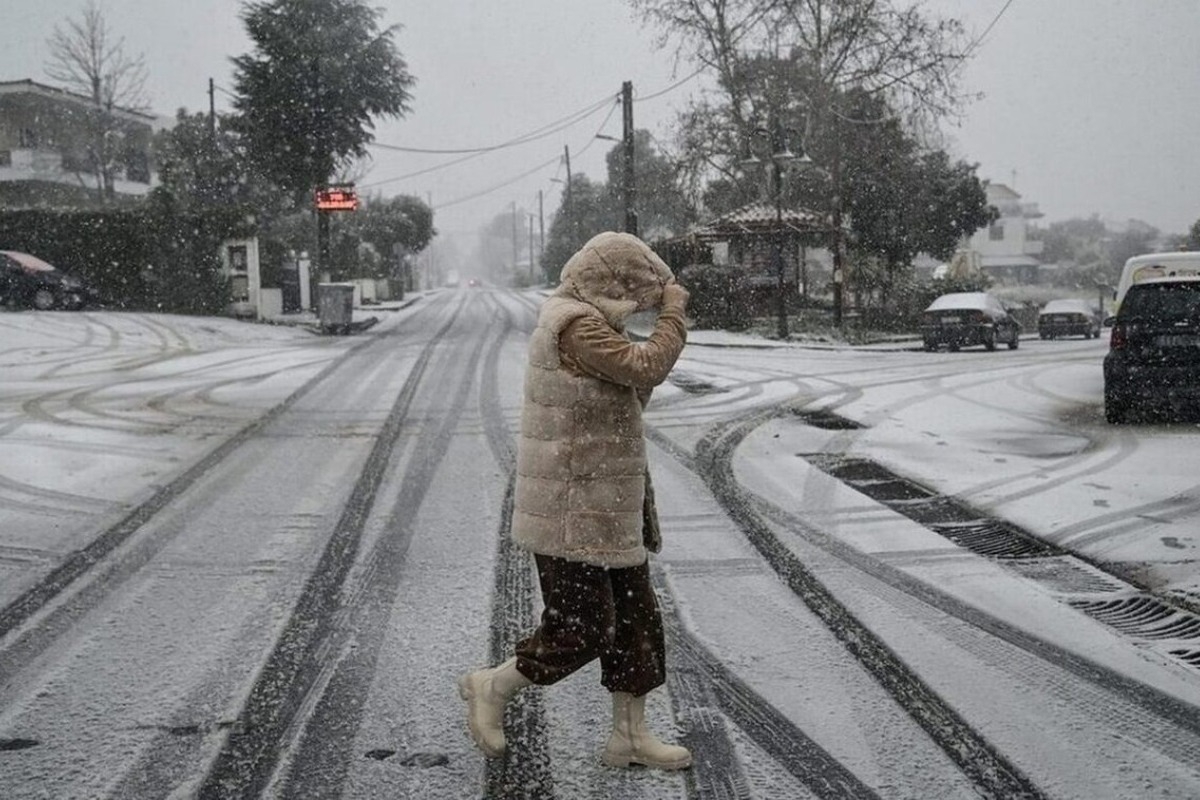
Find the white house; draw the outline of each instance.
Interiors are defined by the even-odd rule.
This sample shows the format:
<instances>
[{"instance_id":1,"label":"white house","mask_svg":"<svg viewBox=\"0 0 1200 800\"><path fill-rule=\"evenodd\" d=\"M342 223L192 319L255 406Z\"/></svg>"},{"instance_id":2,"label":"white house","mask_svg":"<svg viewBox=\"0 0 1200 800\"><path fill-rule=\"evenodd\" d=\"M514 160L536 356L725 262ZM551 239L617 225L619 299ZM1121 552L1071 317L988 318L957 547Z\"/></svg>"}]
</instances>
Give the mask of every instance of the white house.
<instances>
[{"instance_id":1,"label":"white house","mask_svg":"<svg viewBox=\"0 0 1200 800\"><path fill-rule=\"evenodd\" d=\"M27 80L0 81L0 203L6 206L69 204L85 202L96 194L100 181L87 156L89 141L89 119L98 112L92 98ZM111 111L114 133L121 142L115 157L113 192L119 197L145 196L156 182L152 161L151 138L160 121L155 116L130 109L116 108Z\"/></svg>"},{"instance_id":2,"label":"white house","mask_svg":"<svg viewBox=\"0 0 1200 800\"><path fill-rule=\"evenodd\" d=\"M1030 222L1043 216L1035 203L1022 202L1020 194L1005 184L986 182L987 202L999 211L1000 217L989 227L976 232L970 239L968 249L977 255L980 268L999 283L1037 283L1039 279L1040 256L1043 251L1044 242L1028 238Z\"/></svg>"}]
</instances>

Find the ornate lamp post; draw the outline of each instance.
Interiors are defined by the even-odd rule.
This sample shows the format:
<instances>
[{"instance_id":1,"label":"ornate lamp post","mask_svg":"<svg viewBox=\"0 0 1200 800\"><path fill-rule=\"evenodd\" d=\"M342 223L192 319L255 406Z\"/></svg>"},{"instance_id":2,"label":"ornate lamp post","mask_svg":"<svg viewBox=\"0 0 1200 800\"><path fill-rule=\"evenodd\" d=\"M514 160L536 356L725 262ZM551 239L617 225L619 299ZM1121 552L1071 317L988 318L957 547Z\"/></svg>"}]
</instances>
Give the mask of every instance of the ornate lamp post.
<instances>
[{"instance_id":1,"label":"ornate lamp post","mask_svg":"<svg viewBox=\"0 0 1200 800\"><path fill-rule=\"evenodd\" d=\"M748 156L742 164L749 169L763 163L754 153L754 139L761 139L768 143L770 151L770 189L775 212L773 259L777 285L776 300L777 322L777 337L783 341L789 336L785 283L785 267L783 255L782 185L783 167L790 163L811 164L811 160L803 151L799 157L790 151L788 144L789 134L795 137L796 131L772 123L769 127L755 127L750 131L747 144Z\"/></svg>"}]
</instances>

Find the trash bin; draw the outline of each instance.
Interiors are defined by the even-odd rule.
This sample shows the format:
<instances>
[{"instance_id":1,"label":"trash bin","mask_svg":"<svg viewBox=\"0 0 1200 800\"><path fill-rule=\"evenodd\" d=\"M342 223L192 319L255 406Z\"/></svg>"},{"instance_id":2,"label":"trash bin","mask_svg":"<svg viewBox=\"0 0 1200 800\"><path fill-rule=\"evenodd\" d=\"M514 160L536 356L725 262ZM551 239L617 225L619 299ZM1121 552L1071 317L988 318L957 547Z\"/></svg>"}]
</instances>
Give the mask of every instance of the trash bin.
<instances>
[{"instance_id":1,"label":"trash bin","mask_svg":"<svg viewBox=\"0 0 1200 800\"><path fill-rule=\"evenodd\" d=\"M318 283L318 314L320 326L324 333L343 334L349 332L352 320L354 289L354 285L349 283Z\"/></svg>"}]
</instances>

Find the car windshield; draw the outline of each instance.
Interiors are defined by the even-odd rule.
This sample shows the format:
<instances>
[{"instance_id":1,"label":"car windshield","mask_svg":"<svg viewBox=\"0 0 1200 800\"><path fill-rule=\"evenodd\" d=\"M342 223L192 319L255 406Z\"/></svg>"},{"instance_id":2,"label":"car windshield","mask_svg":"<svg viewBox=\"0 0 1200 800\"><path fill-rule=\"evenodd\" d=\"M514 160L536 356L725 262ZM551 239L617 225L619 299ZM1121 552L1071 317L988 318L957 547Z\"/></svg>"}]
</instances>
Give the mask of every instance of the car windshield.
<instances>
[{"instance_id":1,"label":"car windshield","mask_svg":"<svg viewBox=\"0 0 1200 800\"><path fill-rule=\"evenodd\" d=\"M1121 318L1126 321L1135 320L1161 325L1168 325L1180 322L1191 322L1200 320L1200 282L1189 281L1174 283L1140 284L1131 289L1121 308Z\"/></svg>"}]
</instances>

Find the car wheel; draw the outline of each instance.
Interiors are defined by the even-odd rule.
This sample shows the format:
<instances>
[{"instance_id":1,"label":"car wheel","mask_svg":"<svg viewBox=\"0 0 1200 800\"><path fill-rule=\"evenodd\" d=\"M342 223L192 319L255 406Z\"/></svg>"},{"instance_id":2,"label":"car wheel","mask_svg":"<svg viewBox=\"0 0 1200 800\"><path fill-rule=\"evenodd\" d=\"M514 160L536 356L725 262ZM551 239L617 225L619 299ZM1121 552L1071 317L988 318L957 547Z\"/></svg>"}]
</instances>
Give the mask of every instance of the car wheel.
<instances>
[{"instance_id":1,"label":"car wheel","mask_svg":"<svg viewBox=\"0 0 1200 800\"><path fill-rule=\"evenodd\" d=\"M923 343L923 347L925 351L929 352L933 352L937 350L937 343L926 339Z\"/></svg>"},{"instance_id":2,"label":"car wheel","mask_svg":"<svg viewBox=\"0 0 1200 800\"><path fill-rule=\"evenodd\" d=\"M960 348L960 344L956 341L952 341L947 344L947 347L950 352L957 352Z\"/></svg>"},{"instance_id":3,"label":"car wheel","mask_svg":"<svg viewBox=\"0 0 1200 800\"><path fill-rule=\"evenodd\" d=\"M1020 340L1019 337L1019 333L1014 331L1011 339L1007 344L1008 350L1014 350L1018 349Z\"/></svg>"},{"instance_id":4,"label":"car wheel","mask_svg":"<svg viewBox=\"0 0 1200 800\"><path fill-rule=\"evenodd\" d=\"M1106 421L1112 425L1125 424L1128 420L1128 406L1126 402L1113 393L1105 392L1105 398L1104 409Z\"/></svg>"},{"instance_id":5,"label":"car wheel","mask_svg":"<svg viewBox=\"0 0 1200 800\"><path fill-rule=\"evenodd\" d=\"M981 341L986 350L993 351L996 349L996 333L995 329L987 329L981 332Z\"/></svg>"},{"instance_id":6,"label":"car wheel","mask_svg":"<svg viewBox=\"0 0 1200 800\"><path fill-rule=\"evenodd\" d=\"M56 297L52 290L45 288L38 288L33 295L33 307L39 310L48 310L53 308L56 304Z\"/></svg>"}]
</instances>

